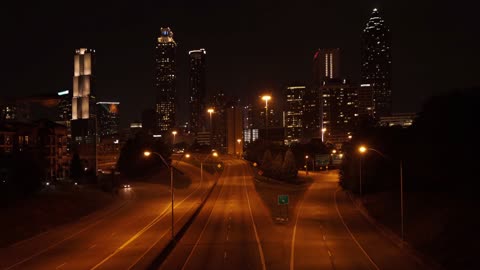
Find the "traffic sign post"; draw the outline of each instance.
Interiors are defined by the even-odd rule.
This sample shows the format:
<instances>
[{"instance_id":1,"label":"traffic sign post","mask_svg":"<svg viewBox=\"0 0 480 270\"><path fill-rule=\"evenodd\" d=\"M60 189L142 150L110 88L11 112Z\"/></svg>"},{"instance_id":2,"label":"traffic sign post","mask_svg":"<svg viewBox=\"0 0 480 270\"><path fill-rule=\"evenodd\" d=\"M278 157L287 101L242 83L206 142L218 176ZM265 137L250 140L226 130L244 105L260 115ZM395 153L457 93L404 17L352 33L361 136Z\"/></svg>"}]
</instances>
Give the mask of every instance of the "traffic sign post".
<instances>
[{"instance_id":1,"label":"traffic sign post","mask_svg":"<svg viewBox=\"0 0 480 270\"><path fill-rule=\"evenodd\" d=\"M283 221L288 221L288 212L289 196L287 195L278 195L277 202L280 208L280 215L281 215L280 219ZM282 208L285 208L285 216L284 216ZM282 206L284 205L285 207Z\"/></svg>"}]
</instances>

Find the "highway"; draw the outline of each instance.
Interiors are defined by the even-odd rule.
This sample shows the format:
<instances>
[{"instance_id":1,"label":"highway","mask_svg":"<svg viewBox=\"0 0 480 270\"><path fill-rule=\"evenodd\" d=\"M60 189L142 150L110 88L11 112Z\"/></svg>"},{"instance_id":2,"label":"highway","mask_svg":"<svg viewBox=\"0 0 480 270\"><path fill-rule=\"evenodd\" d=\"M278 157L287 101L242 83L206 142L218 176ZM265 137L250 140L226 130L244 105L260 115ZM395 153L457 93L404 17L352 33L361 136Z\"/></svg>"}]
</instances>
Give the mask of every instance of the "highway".
<instances>
[{"instance_id":1,"label":"highway","mask_svg":"<svg viewBox=\"0 0 480 270\"><path fill-rule=\"evenodd\" d=\"M251 177L247 177L247 165L244 161L236 160L226 162L225 170L209 200L187 232L170 255L162 265L160 269L266 269L264 256L254 218L252 209L258 206L252 202L254 194ZM266 211L264 216L256 216L257 219L271 219Z\"/></svg>"},{"instance_id":2,"label":"highway","mask_svg":"<svg viewBox=\"0 0 480 270\"><path fill-rule=\"evenodd\" d=\"M58 227L48 232L0 250L0 269L129 269L142 260L146 254L154 248L167 244L171 236L171 216L170 189L169 185L155 183L155 179L144 183L134 182L131 189L124 189L120 191L121 200L106 209L98 211L74 223ZM200 203L200 197L213 183L213 177L205 177L204 182L200 188L199 169L189 164L181 162L178 166L191 180L185 177L175 185L175 221L178 229L186 219ZM169 183L168 179L162 183Z\"/></svg>"},{"instance_id":3,"label":"highway","mask_svg":"<svg viewBox=\"0 0 480 270\"><path fill-rule=\"evenodd\" d=\"M260 187L248 163L243 160L224 158L224 171L201 210L172 250L159 265L158 269L337 269L430 269L409 252L381 233L378 228L364 217L351 200L338 186L338 171L310 172L311 184L302 189L294 185L281 183L270 185L270 190ZM120 195L123 199L106 209L97 212L74 223L65 225L30 239L0 250L0 269L145 269L170 241L170 194L168 185L149 183L134 183L133 189L124 189ZM207 177L200 187L199 168L181 162L179 167L193 180L175 188L175 227L177 232L200 204L202 198L214 183L214 177ZM275 201L271 210L267 204L271 199L275 200L277 192L281 194L292 194L288 221L279 223L272 209L278 209Z\"/></svg>"},{"instance_id":4,"label":"highway","mask_svg":"<svg viewBox=\"0 0 480 270\"><path fill-rule=\"evenodd\" d=\"M159 269L323 269L342 269L430 269L415 257L384 235L362 215L347 195L338 188L338 171L309 173L313 181L289 215L291 219L286 223L275 222L275 218L264 204L255 188L255 181L246 162L233 159L227 166L223 176L220 180L211 197L196 219L170 255L166 259Z\"/></svg>"}]
</instances>

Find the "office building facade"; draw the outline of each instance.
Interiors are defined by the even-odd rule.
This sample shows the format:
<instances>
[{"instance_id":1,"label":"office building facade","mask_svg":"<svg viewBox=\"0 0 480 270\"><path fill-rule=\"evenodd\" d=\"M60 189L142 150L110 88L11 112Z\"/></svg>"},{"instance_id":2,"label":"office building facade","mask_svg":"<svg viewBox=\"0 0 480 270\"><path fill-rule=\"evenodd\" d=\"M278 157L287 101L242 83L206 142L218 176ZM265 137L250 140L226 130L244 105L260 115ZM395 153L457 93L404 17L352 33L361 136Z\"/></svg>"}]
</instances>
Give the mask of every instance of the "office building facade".
<instances>
[{"instance_id":1,"label":"office building facade","mask_svg":"<svg viewBox=\"0 0 480 270\"><path fill-rule=\"evenodd\" d=\"M202 130L205 126L205 120L206 112L205 107L206 85L206 72L205 68L206 49L195 50L189 51L190 68L189 81L189 87L190 97L189 101L190 109L190 124L191 132L196 133Z\"/></svg>"},{"instance_id":2,"label":"office building facade","mask_svg":"<svg viewBox=\"0 0 480 270\"><path fill-rule=\"evenodd\" d=\"M154 74L156 94L156 104L155 108L159 116L158 127L160 132L165 133L171 130L175 127L176 115L176 102L175 98L176 90L176 49L177 45L173 38L173 32L167 27L165 28L161 28L160 35L157 39L155 50L155 69Z\"/></svg>"},{"instance_id":3,"label":"office building facade","mask_svg":"<svg viewBox=\"0 0 480 270\"><path fill-rule=\"evenodd\" d=\"M392 111L392 95L391 80L392 76L391 37L390 30L381 17L377 9L373 9L373 11L362 34L361 63L361 84L371 86L373 94L374 116L377 119L384 116L389 116Z\"/></svg>"}]
</instances>

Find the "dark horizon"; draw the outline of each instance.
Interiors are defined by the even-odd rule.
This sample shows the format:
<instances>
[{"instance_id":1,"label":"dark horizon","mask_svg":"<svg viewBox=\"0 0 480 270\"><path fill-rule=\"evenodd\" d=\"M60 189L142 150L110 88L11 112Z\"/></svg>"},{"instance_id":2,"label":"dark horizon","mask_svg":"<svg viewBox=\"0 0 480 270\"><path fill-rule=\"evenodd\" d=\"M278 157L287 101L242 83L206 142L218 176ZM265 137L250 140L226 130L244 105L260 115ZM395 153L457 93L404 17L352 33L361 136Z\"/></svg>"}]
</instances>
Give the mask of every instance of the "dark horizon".
<instances>
[{"instance_id":1,"label":"dark horizon","mask_svg":"<svg viewBox=\"0 0 480 270\"><path fill-rule=\"evenodd\" d=\"M86 1L81 7L70 7L66 4L24 3L20 4L10 3L5 6L7 13L1 20L4 27L4 63L1 70L4 75L4 90L2 96L25 96L58 91L72 88L73 55L75 48L86 47L96 49L96 92L99 100L120 100L122 126L139 119L141 110L153 106L153 50L160 27L169 26L177 43L177 100L185 100L188 95L188 50L205 48L207 52L207 96L221 89L228 95L252 100L265 91L279 92L282 86L297 81L308 85L312 78L312 59L317 48L341 48L341 74L356 83L360 80L360 35L373 9L377 7L392 33L393 73L393 112L419 111L424 100L430 96L442 93L449 89L475 86L480 84L474 73L479 56L473 52L479 45L475 27L473 9L464 6L450 7L433 6L428 3L400 3L393 1L382 1L319 3L315 1L299 1L290 5L274 4L231 4L212 1L204 4L184 2L180 4L168 2L161 5L148 0L129 5L126 0L98 4ZM176 120L183 123L187 116L185 112Z\"/></svg>"}]
</instances>

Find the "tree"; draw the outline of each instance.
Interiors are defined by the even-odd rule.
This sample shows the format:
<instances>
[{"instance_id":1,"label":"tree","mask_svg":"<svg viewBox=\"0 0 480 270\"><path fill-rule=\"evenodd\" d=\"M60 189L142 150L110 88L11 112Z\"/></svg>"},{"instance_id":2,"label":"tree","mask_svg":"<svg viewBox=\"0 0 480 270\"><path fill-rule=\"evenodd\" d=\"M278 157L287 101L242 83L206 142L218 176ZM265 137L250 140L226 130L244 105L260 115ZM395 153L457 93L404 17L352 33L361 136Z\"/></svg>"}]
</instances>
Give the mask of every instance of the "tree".
<instances>
[{"instance_id":1,"label":"tree","mask_svg":"<svg viewBox=\"0 0 480 270\"><path fill-rule=\"evenodd\" d=\"M84 172L81 159L80 158L78 154L79 153L75 153L72 158L70 165L70 175L73 180L78 181L79 181L81 177L82 177Z\"/></svg>"},{"instance_id":2,"label":"tree","mask_svg":"<svg viewBox=\"0 0 480 270\"><path fill-rule=\"evenodd\" d=\"M286 180L287 179L293 179L297 177L298 171L295 161L295 158L293 153L289 148L285 154L285 157L283 161L282 168L282 173Z\"/></svg>"},{"instance_id":3,"label":"tree","mask_svg":"<svg viewBox=\"0 0 480 270\"><path fill-rule=\"evenodd\" d=\"M261 165L261 167L267 174L271 174L270 173L272 169L272 166L273 160L271 152L267 149L264 153Z\"/></svg>"},{"instance_id":4,"label":"tree","mask_svg":"<svg viewBox=\"0 0 480 270\"><path fill-rule=\"evenodd\" d=\"M279 152L276 156L272 163L272 167L271 170L272 176L276 178L280 178L281 177L283 172L282 168L283 162L283 156L281 152Z\"/></svg>"}]
</instances>

